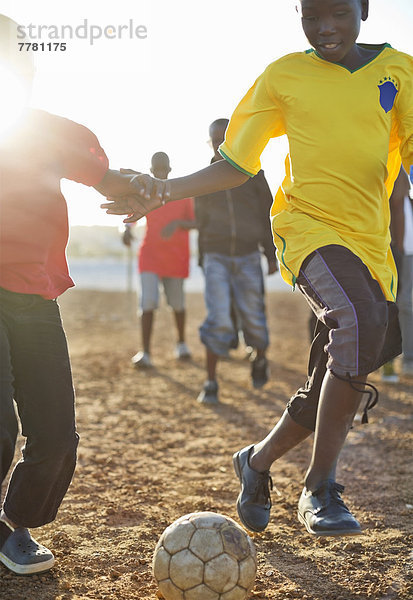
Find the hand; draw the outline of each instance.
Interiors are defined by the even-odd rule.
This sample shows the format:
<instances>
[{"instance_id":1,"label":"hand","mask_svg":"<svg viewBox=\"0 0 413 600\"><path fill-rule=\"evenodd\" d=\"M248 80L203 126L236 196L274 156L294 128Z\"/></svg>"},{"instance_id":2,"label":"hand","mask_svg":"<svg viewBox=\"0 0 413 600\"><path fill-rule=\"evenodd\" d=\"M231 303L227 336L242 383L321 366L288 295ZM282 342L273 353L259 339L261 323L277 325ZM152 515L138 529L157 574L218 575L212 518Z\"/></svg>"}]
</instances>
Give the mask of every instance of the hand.
<instances>
[{"instance_id":1,"label":"hand","mask_svg":"<svg viewBox=\"0 0 413 600\"><path fill-rule=\"evenodd\" d=\"M169 223L162 229L161 233L161 237L164 239L168 239L172 237L172 236L179 227L179 221L177 220Z\"/></svg>"},{"instance_id":2,"label":"hand","mask_svg":"<svg viewBox=\"0 0 413 600\"><path fill-rule=\"evenodd\" d=\"M278 271L278 262L275 260L268 260L268 275L271 275Z\"/></svg>"},{"instance_id":3,"label":"hand","mask_svg":"<svg viewBox=\"0 0 413 600\"><path fill-rule=\"evenodd\" d=\"M160 203L162 205L169 201L171 196L170 187L170 182L165 179L158 179L145 174L136 174L131 180L131 184L140 196L146 200L157 199Z\"/></svg>"},{"instance_id":4,"label":"hand","mask_svg":"<svg viewBox=\"0 0 413 600\"><path fill-rule=\"evenodd\" d=\"M134 238L133 233L132 235L131 229L130 227L126 227L123 233L122 237L122 241L125 246L130 247Z\"/></svg>"},{"instance_id":5,"label":"hand","mask_svg":"<svg viewBox=\"0 0 413 600\"><path fill-rule=\"evenodd\" d=\"M131 195L124 195L120 197L114 197L108 198L109 202L101 204L101 208L106 209L106 214L123 215L129 215L128 218L124 219L124 223L130 223L135 222L146 215L149 212L161 206L170 199L170 185L168 181L153 178L148 175L141 174L137 174L130 180L131 191ZM125 173L129 172L134 173L134 170L120 170Z\"/></svg>"}]
</instances>

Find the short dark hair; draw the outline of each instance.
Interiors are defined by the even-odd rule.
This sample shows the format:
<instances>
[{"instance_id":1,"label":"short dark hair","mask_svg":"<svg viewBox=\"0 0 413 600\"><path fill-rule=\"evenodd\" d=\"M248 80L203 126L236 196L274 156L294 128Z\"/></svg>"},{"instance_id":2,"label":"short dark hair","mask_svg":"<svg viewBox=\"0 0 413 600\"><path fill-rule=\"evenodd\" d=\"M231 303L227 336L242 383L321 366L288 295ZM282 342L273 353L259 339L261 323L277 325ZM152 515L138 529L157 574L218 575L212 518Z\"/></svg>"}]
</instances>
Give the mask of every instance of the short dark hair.
<instances>
[{"instance_id":1,"label":"short dark hair","mask_svg":"<svg viewBox=\"0 0 413 600\"><path fill-rule=\"evenodd\" d=\"M158 159L162 160L163 159L168 161L169 163L170 161L169 156L164 152L160 151L155 153L154 153L151 160L152 163L155 158L155 160Z\"/></svg>"},{"instance_id":2,"label":"short dark hair","mask_svg":"<svg viewBox=\"0 0 413 600\"><path fill-rule=\"evenodd\" d=\"M221 127L227 127L229 123L229 119L225 118L219 118L212 122L209 127L209 131L211 131L211 127L212 128L216 126Z\"/></svg>"}]
</instances>

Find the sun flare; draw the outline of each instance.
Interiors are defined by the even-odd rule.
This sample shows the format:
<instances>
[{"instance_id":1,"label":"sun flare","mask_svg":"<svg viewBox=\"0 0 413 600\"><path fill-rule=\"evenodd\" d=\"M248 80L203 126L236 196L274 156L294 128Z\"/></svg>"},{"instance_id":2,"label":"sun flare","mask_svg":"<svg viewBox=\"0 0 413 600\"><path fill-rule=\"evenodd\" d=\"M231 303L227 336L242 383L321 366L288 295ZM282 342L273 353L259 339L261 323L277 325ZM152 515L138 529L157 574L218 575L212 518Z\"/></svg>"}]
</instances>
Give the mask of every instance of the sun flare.
<instances>
[{"instance_id":1,"label":"sun flare","mask_svg":"<svg viewBox=\"0 0 413 600\"><path fill-rule=\"evenodd\" d=\"M24 110L27 100L27 92L22 79L5 66L0 63L0 86L1 90L0 99L0 139L7 135L13 128L19 120Z\"/></svg>"}]
</instances>

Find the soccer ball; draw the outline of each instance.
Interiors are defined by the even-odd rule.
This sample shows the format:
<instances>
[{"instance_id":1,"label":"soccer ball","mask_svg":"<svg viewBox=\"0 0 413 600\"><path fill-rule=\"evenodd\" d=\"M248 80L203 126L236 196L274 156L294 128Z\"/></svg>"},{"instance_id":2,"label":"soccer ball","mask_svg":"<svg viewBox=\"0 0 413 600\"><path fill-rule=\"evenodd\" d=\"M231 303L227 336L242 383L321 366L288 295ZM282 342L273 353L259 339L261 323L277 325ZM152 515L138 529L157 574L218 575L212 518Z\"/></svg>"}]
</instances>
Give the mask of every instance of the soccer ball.
<instances>
[{"instance_id":1,"label":"soccer ball","mask_svg":"<svg viewBox=\"0 0 413 600\"><path fill-rule=\"evenodd\" d=\"M231 518L211 512L196 512L181 517L164 530L155 549L153 561L153 572L161 593L166 600L245 600L254 583L256 574L256 552L253 542L243 529Z\"/></svg>"}]
</instances>

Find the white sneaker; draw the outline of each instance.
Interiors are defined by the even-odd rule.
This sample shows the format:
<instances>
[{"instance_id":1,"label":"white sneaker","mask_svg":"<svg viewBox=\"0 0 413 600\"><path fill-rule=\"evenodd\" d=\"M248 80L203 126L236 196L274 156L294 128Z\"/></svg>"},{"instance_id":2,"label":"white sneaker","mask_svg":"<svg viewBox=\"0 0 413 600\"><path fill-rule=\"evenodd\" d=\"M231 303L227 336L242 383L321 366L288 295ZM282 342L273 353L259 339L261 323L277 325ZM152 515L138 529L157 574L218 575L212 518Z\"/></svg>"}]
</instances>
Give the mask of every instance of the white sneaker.
<instances>
[{"instance_id":1,"label":"white sneaker","mask_svg":"<svg viewBox=\"0 0 413 600\"><path fill-rule=\"evenodd\" d=\"M175 348L175 357L179 360L186 360L191 358L191 354L190 351L185 342L181 342L177 344Z\"/></svg>"},{"instance_id":2,"label":"white sneaker","mask_svg":"<svg viewBox=\"0 0 413 600\"><path fill-rule=\"evenodd\" d=\"M131 359L134 367L138 369L144 369L153 367L153 363L152 362L149 353L140 351L135 355Z\"/></svg>"}]
</instances>

